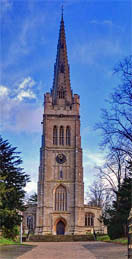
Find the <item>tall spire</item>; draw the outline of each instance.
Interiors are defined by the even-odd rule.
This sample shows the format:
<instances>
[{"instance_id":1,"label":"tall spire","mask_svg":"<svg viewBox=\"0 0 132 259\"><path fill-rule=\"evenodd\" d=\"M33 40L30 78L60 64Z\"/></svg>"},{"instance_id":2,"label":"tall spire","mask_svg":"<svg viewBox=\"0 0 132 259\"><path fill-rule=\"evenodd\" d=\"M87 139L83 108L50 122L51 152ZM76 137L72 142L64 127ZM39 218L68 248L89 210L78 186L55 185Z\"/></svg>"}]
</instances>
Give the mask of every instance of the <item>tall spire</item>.
<instances>
[{"instance_id":1,"label":"tall spire","mask_svg":"<svg viewBox=\"0 0 132 259\"><path fill-rule=\"evenodd\" d=\"M54 67L54 76L53 85L52 92L51 90L53 100L53 104L57 104L59 99L64 99L66 105L70 105L72 102L72 93L70 85L70 77L68 60L67 55L67 49L66 42L65 31L63 15L63 7L62 5L62 10L60 27L58 44L57 48L57 52L56 61Z\"/></svg>"}]
</instances>

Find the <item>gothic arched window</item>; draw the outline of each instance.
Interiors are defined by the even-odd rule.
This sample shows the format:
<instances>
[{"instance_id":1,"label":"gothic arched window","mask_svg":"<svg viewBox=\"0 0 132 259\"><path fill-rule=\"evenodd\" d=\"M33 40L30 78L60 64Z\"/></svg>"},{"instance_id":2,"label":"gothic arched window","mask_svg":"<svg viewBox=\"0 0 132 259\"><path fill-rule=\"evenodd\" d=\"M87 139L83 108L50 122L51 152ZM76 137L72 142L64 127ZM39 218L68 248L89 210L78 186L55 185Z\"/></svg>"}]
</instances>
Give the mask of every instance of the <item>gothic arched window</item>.
<instances>
[{"instance_id":1,"label":"gothic arched window","mask_svg":"<svg viewBox=\"0 0 132 259\"><path fill-rule=\"evenodd\" d=\"M59 143L60 145L64 145L64 127L62 126L61 125L60 130L59 134L60 132L59 137Z\"/></svg>"},{"instance_id":2,"label":"gothic arched window","mask_svg":"<svg viewBox=\"0 0 132 259\"><path fill-rule=\"evenodd\" d=\"M94 226L94 214L90 213L86 213L85 216L85 226Z\"/></svg>"},{"instance_id":3,"label":"gothic arched window","mask_svg":"<svg viewBox=\"0 0 132 259\"><path fill-rule=\"evenodd\" d=\"M67 126L66 131L66 145L71 145L71 135L70 128L71 127Z\"/></svg>"},{"instance_id":4,"label":"gothic arched window","mask_svg":"<svg viewBox=\"0 0 132 259\"><path fill-rule=\"evenodd\" d=\"M57 188L55 194L55 211L66 211L67 209L67 195L66 188L61 185L58 187Z\"/></svg>"},{"instance_id":5,"label":"gothic arched window","mask_svg":"<svg viewBox=\"0 0 132 259\"><path fill-rule=\"evenodd\" d=\"M53 131L53 144L56 145L58 144L58 137L57 126L54 126Z\"/></svg>"}]
</instances>

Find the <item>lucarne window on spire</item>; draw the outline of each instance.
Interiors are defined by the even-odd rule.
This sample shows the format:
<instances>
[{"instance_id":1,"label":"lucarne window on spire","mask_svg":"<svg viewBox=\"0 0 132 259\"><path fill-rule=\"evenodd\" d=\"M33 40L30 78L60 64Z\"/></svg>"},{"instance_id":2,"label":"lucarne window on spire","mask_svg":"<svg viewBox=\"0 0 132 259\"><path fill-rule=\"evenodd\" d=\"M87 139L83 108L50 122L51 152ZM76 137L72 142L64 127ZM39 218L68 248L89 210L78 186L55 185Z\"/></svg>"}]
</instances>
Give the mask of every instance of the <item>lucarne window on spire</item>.
<instances>
[{"instance_id":1,"label":"lucarne window on spire","mask_svg":"<svg viewBox=\"0 0 132 259\"><path fill-rule=\"evenodd\" d=\"M65 93L64 89L60 89L58 92L58 95L59 99L64 99L65 97Z\"/></svg>"},{"instance_id":2,"label":"lucarne window on spire","mask_svg":"<svg viewBox=\"0 0 132 259\"><path fill-rule=\"evenodd\" d=\"M61 73L64 73L64 65L62 63L60 69Z\"/></svg>"}]
</instances>

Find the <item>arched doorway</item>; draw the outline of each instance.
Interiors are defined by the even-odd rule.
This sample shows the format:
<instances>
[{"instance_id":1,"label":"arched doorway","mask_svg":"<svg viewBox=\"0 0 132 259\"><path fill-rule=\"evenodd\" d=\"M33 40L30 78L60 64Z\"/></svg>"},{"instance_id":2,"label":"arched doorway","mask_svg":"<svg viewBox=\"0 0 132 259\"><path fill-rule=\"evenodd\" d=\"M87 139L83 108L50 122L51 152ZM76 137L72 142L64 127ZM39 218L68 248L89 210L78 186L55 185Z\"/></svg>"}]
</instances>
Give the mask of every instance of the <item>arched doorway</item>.
<instances>
[{"instance_id":1,"label":"arched doorway","mask_svg":"<svg viewBox=\"0 0 132 259\"><path fill-rule=\"evenodd\" d=\"M64 225L63 221L60 220L57 224L56 227L56 234L59 235L64 235L65 231L65 223Z\"/></svg>"}]
</instances>

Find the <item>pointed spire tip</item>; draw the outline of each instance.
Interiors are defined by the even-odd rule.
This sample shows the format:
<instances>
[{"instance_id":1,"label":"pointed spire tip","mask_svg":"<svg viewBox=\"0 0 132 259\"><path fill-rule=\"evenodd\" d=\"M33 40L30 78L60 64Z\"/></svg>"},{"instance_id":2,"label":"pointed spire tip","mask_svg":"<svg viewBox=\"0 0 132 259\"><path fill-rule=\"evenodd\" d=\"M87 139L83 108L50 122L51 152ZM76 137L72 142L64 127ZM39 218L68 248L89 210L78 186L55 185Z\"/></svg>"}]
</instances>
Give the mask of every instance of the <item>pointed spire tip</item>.
<instances>
[{"instance_id":1,"label":"pointed spire tip","mask_svg":"<svg viewBox=\"0 0 132 259\"><path fill-rule=\"evenodd\" d=\"M64 7L62 3L61 10L61 19L63 22L63 19Z\"/></svg>"}]
</instances>

